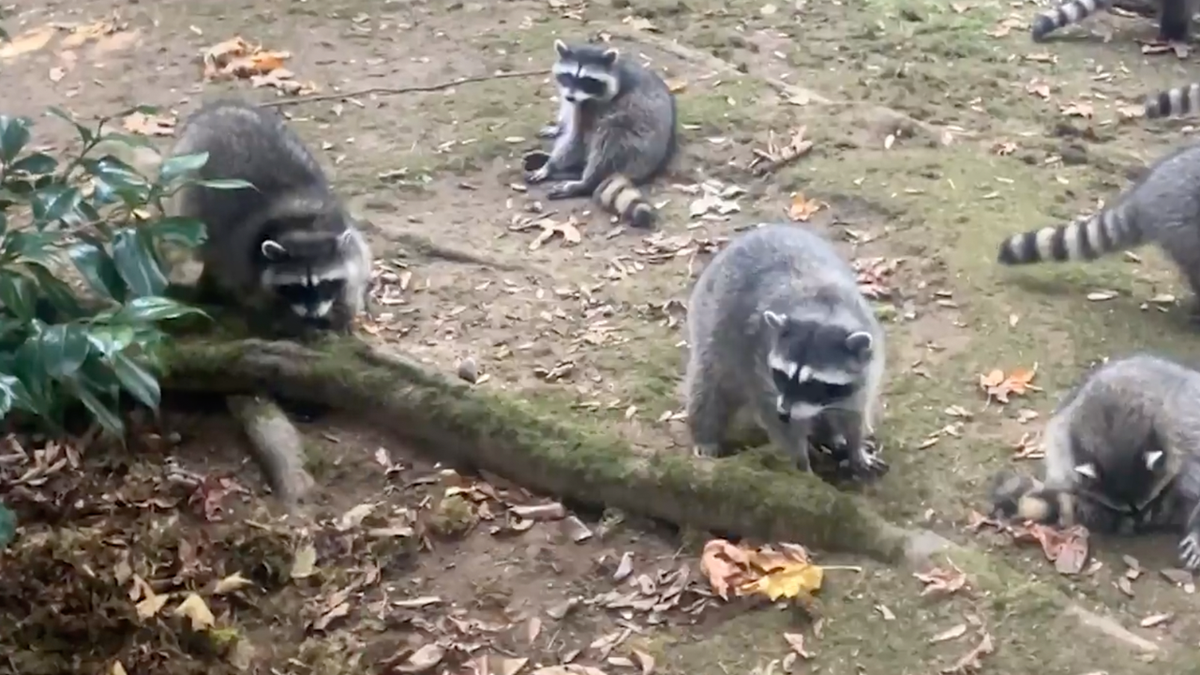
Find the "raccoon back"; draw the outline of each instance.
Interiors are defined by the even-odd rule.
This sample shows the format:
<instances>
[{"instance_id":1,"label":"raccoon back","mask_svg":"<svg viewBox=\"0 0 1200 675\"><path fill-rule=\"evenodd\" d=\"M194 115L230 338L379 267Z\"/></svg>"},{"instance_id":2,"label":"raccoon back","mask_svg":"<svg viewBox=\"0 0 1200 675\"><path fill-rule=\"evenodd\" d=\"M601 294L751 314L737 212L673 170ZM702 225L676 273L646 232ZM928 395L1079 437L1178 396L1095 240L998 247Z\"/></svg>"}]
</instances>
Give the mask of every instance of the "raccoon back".
<instances>
[{"instance_id":1,"label":"raccoon back","mask_svg":"<svg viewBox=\"0 0 1200 675\"><path fill-rule=\"evenodd\" d=\"M882 332L869 304L858 290L855 273L826 239L799 226L770 224L743 234L718 253L700 275L690 297L687 321L691 349L723 349L745 358L754 356L753 349L746 349L746 342L756 340L763 310L771 308L786 312L797 309L819 315L826 321L837 321L857 330L869 330L882 343Z\"/></svg>"},{"instance_id":2,"label":"raccoon back","mask_svg":"<svg viewBox=\"0 0 1200 675\"><path fill-rule=\"evenodd\" d=\"M676 147L677 114L674 96L664 81L655 73L637 63L623 60L619 62L620 94L605 104L596 106L591 123L589 155L605 156L613 172L623 174L636 184L647 182L667 167L673 157Z\"/></svg>"}]
</instances>

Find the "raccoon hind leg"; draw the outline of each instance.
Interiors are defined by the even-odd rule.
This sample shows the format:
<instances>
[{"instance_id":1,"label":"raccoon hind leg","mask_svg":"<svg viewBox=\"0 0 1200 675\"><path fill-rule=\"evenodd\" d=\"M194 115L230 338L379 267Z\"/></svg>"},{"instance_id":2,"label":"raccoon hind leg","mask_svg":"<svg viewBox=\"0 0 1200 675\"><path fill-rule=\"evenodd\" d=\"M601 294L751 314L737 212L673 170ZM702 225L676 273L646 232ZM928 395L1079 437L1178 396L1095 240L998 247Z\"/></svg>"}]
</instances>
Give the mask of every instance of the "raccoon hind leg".
<instances>
[{"instance_id":1,"label":"raccoon hind leg","mask_svg":"<svg viewBox=\"0 0 1200 675\"><path fill-rule=\"evenodd\" d=\"M725 441L729 427L739 407L738 403L721 384L720 379L713 376L713 370L700 359L695 357L689 362L686 376L686 408L688 425L693 445L693 452L698 456L715 458L727 455Z\"/></svg>"},{"instance_id":2,"label":"raccoon hind leg","mask_svg":"<svg viewBox=\"0 0 1200 675\"><path fill-rule=\"evenodd\" d=\"M1195 4L1193 0L1160 0L1159 25L1159 40L1165 42L1187 42L1190 36L1190 30L1193 10Z\"/></svg>"}]
</instances>

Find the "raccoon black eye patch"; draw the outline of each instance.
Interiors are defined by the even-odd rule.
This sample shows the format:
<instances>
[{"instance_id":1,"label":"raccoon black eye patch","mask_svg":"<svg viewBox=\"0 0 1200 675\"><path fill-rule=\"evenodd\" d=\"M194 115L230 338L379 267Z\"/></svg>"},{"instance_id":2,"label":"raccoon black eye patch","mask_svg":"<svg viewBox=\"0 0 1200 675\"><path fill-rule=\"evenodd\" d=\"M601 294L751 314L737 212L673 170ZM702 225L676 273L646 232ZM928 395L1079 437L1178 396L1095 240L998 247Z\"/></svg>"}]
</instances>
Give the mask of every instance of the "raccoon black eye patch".
<instances>
[{"instance_id":1,"label":"raccoon black eye patch","mask_svg":"<svg viewBox=\"0 0 1200 675\"><path fill-rule=\"evenodd\" d=\"M803 382L792 382L787 389L789 395L799 400L816 402L843 399L854 393L856 386L849 384L834 384L813 380Z\"/></svg>"}]
</instances>

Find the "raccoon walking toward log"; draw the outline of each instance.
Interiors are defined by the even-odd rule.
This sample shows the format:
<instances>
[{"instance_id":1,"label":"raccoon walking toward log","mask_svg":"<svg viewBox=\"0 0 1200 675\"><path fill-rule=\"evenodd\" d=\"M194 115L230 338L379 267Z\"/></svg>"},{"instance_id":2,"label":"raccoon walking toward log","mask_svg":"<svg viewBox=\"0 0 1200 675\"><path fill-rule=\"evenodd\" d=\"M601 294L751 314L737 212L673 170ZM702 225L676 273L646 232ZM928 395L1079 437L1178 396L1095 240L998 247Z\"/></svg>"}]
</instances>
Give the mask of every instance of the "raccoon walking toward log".
<instances>
[{"instance_id":1,"label":"raccoon walking toward log","mask_svg":"<svg viewBox=\"0 0 1200 675\"><path fill-rule=\"evenodd\" d=\"M171 156L208 152L208 162L198 171L200 179L241 179L253 185L253 189L220 190L197 185L187 187L178 194L177 210L181 216L199 219L207 225L207 239L201 250L203 268L201 287L259 310L268 310L271 319L296 328L319 327L346 331L365 306L372 261L368 243L337 198L317 160L279 114L238 99L219 99L204 105L184 121Z\"/></svg>"},{"instance_id":2,"label":"raccoon walking toward log","mask_svg":"<svg viewBox=\"0 0 1200 675\"><path fill-rule=\"evenodd\" d=\"M1032 24L1031 35L1034 42L1042 42L1050 34L1067 26L1077 24L1089 16L1101 10L1107 11L1111 6L1112 0L1067 0L1053 8L1037 15ZM1192 18L1196 8L1195 0L1159 0L1159 26L1158 39L1163 42L1187 42L1189 38Z\"/></svg>"},{"instance_id":3,"label":"raccoon walking toward log","mask_svg":"<svg viewBox=\"0 0 1200 675\"><path fill-rule=\"evenodd\" d=\"M1095 215L1077 219L1069 224L1035 230L1009 237L999 247L998 262L1004 265L1021 265L1045 262L1089 261L1113 252L1135 248L1149 242L1157 243L1183 274L1193 293L1200 297L1200 189L1200 143L1194 143L1177 150L1155 162L1143 177Z\"/></svg>"},{"instance_id":4,"label":"raccoon walking toward log","mask_svg":"<svg viewBox=\"0 0 1200 675\"><path fill-rule=\"evenodd\" d=\"M556 122L542 129L538 135L555 141L546 163L526 174L528 184L557 180L546 195L551 200L591 195L602 207L638 228L652 228L657 218L656 210L637 187L658 175L672 159L676 145L676 110L674 96L661 77L622 55L616 49L585 45L568 45L556 39L557 60L552 69L561 100Z\"/></svg>"},{"instance_id":5,"label":"raccoon walking toward log","mask_svg":"<svg viewBox=\"0 0 1200 675\"><path fill-rule=\"evenodd\" d=\"M994 480L991 497L994 510L1001 515L1055 525L1082 524L1099 532L1125 533L1164 528L1183 529L1178 549L1180 561L1188 569L1200 568L1200 409L1200 372L1154 355L1138 354L1099 366L1058 408L1043 431L1045 481L1003 473Z\"/></svg>"},{"instance_id":6,"label":"raccoon walking toward log","mask_svg":"<svg viewBox=\"0 0 1200 675\"><path fill-rule=\"evenodd\" d=\"M886 473L887 464L863 444L873 432L884 371L884 333L871 307L858 289L855 273L825 238L798 226L770 224L741 235L716 255L698 278L689 300L687 326L690 354L684 382L689 427L697 455L715 457L723 455L739 412L747 411L766 432L771 442L794 457L801 469L809 470L809 441L816 433L842 446L856 476Z\"/></svg>"}]
</instances>

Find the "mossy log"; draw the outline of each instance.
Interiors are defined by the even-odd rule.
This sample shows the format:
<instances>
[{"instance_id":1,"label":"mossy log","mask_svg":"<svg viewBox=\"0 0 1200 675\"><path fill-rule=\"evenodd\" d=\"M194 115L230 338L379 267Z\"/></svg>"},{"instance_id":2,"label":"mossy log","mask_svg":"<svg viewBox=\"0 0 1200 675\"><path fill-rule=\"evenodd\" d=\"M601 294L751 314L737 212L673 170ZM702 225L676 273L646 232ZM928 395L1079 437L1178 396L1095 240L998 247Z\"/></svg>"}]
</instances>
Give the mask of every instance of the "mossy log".
<instances>
[{"instance_id":1,"label":"mossy log","mask_svg":"<svg viewBox=\"0 0 1200 675\"><path fill-rule=\"evenodd\" d=\"M812 474L768 470L738 458L711 461L678 454L640 453L587 424L574 424L513 396L476 388L403 357L382 354L353 339L332 338L317 346L255 340L211 343L182 339L166 355L165 388L226 394L261 392L347 411L438 459L490 471L535 491L593 506L605 506L694 528L771 541L795 541L820 550L859 553L892 562L920 547L920 538L885 521L858 496L836 490Z\"/></svg>"}]
</instances>

